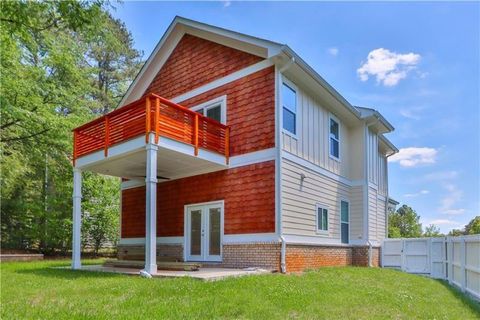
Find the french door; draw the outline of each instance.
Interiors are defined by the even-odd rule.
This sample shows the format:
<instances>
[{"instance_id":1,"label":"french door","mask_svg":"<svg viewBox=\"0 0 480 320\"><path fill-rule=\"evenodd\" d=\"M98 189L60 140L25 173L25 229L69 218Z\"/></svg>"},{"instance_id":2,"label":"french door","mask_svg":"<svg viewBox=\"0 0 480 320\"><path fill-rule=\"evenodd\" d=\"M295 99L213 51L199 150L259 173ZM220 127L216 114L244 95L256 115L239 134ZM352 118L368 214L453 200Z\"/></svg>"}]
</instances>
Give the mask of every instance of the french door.
<instances>
[{"instance_id":1,"label":"french door","mask_svg":"<svg viewBox=\"0 0 480 320\"><path fill-rule=\"evenodd\" d=\"M186 206L186 232L185 241L186 259L189 261L222 261L222 255L223 221L223 202L210 203Z\"/></svg>"}]
</instances>

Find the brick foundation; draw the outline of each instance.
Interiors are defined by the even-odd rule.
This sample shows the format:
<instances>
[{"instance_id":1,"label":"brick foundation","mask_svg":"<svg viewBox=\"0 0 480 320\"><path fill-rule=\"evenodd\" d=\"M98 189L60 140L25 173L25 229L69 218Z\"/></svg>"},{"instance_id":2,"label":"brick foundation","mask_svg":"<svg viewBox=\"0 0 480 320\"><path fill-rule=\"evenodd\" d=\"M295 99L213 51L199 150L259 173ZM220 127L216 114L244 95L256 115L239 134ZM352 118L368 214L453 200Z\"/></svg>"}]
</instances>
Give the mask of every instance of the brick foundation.
<instances>
[{"instance_id":1,"label":"brick foundation","mask_svg":"<svg viewBox=\"0 0 480 320\"><path fill-rule=\"evenodd\" d=\"M368 252L369 248L365 246L361 246L363 247L353 247L352 256L352 264L356 266L368 266ZM380 265L380 247L373 247L372 250L372 266L375 267L379 267Z\"/></svg>"},{"instance_id":2,"label":"brick foundation","mask_svg":"<svg viewBox=\"0 0 480 320\"><path fill-rule=\"evenodd\" d=\"M362 246L353 246L349 247L337 246L323 246L301 245L287 245L286 260L287 272L301 272L309 269L313 269L326 266L347 266L351 265L356 266L368 266L368 247ZM373 247L372 266L377 267L380 265L380 247Z\"/></svg>"},{"instance_id":3,"label":"brick foundation","mask_svg":"<svg viewBox=\"0 0 480 320\"><path fill-rule=\"evenodd\" d=\"M326 266L368 266L368 247L364 246L325 246L299 245L287 244L286 251L286 266L288 272L301 272L310 269L314 269ZM257 267L276 271L280 271L281 254L281 244L272 242L236 244L227 244L223 245L223 261L220 263L204 263L202 265L232 268L236 268ZM183 245L179 244L162 244L157 246L157 256L159 260L166 257L178 261L183 261ZM118 258L122 260L144 260L144 245L118 245ZM377 267L380 265L380 247L373 247L372 266Z\"/></svg>"},{"instance_id":4,"label":"brick foundation","mask_svg":"<svg viewBox=\"0 0 480 320\"><path fill-rule=\"evenodd\" d=\"M250 244L229 244L223 246L223 261L222 266L236 268L257 267L271 270L280 271L280 259L281 247L280 243L254 243Z\"/></svg>"}]
</instances>

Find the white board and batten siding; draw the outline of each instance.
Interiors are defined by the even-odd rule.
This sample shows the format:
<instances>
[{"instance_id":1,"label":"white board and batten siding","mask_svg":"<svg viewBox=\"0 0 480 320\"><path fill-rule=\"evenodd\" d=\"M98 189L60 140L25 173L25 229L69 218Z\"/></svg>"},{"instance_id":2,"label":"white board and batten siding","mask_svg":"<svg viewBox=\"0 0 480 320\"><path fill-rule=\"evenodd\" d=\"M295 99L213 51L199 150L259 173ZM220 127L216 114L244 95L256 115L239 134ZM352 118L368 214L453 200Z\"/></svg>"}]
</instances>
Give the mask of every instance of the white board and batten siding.
<instances>
[{"instance_id":1,"label":"white board and batten siding","mask_svg":"<svg viewBox=\"0 0 480 320\"><path fill-rule=\"evenodd\" d=\"M338 119L340 126L340 161L329 156L329 120L332 115L328 110L323 107L313 98L301 89L295 86L297 98L297 129L296 136L282 131L283 150L295 155L331 172L341 176L349 178L350 174L349 169L350 165L349 156L349 129Z\"/></svg>"},{"instance_id":2,"label":"white board and batten siding","mask_svg":"<svg viewBox=\"0 0 480 320\"><path fill-rule=\"evenodd\" d=\"M409 273L423 274L438 279L444 279L480 300L480 235L471 235L469 236L430 238L398 239L385 239L382 244L382 267L397 268Z\"/></svg>"}]
</instances>

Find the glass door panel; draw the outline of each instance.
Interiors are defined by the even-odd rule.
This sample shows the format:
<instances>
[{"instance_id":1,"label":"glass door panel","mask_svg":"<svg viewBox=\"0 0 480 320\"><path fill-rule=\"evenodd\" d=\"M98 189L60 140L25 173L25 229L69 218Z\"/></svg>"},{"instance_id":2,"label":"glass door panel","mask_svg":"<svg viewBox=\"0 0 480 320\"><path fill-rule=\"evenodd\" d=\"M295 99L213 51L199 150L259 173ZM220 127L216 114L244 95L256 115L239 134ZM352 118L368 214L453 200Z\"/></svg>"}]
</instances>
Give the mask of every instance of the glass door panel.
<instances>
[{"instance_id":1,"label":"glass door panel","mask_svg":"<svg viewBox=\"0 0 480 320\"><path fill-rule=\"evenodd\" d=\"M209 224L208 222L209 229L209 254L210 256L214 255L219 256L221 253L220 247L221 243L221 208L209 208Z\"/></svg>"}]
</instances>

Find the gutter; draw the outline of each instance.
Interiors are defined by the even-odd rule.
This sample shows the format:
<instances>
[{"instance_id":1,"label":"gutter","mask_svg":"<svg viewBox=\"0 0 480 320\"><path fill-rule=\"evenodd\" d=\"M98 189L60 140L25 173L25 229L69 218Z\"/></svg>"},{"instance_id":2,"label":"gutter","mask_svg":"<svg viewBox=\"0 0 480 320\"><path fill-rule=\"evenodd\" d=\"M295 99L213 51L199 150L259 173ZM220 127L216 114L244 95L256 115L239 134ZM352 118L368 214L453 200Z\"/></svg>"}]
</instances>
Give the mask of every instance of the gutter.
<instances>
[{"instance_id":1,"label":"gutter","mask_svg":"<svg viewBox=\"0 0 480 320\"><path fill-rule=\"evenodd\" d=\"M278 70L277 80L278 84L277 92L278 96L277 104L276 108L278 117L277 116L276 141L276 166L277 182L276 189L278 193L277 195L278 225L278 232L280 236L281 248L281 273L287 273L286 262L286 241L282 234L282 195L281 188L282 180L281 182L282 172L281 168L282 150L282 136L281 132L282 120L282 115L280 103L281 81L281 74L291 67L291 65L295 63L295 57L292 56L288 62L284 66Z\"/></svg>"}]
</instances>

